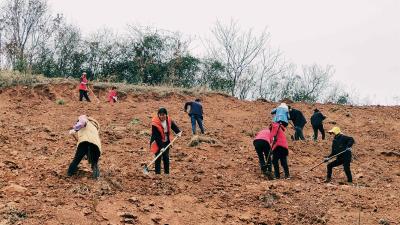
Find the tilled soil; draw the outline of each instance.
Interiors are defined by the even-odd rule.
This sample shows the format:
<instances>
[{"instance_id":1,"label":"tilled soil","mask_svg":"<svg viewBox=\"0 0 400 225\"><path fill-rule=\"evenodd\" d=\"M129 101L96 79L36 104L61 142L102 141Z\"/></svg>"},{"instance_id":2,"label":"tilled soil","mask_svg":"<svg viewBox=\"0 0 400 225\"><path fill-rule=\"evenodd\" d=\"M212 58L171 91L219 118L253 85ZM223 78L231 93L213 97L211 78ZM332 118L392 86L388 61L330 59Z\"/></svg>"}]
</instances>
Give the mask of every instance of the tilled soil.
<instances>
[{"instance_id":1,"label":"tilled soil","mask_svg":"<svg viewBox=\"0 0 400 225\"><path fill-rule=\"evenodd\" d=\"M177 94L139 93L128 94L119 103L112 105L105 102L107 92L94 89L102 102L98 103L92 95L92 103L77 101L78 96L75 84L38 85L34 87L17 87L0 90L0 224L269 224L334 224L400 224L400 107L360 107L296 103L291 106L302 110L308 120L316 106L328 117L324 123L326 129L339 125L345 134L353 136L357 140L353 150L355 157L351 165L354 179L354 184L347 184L342 167L335 168L332 183L323 183L327 169L324 164L310 172L304 172L329 154L332 138L328 135L326 140L312 141L312 130L309 122L304 129L307 141L289 142L289 163L292 179L268 180L261 175L256 154L252 142L253 135L262 128L269 125L271 118L270 111L278 104L260 101L244 101L218 94L202 94L202 98L205 114L206 135L193 144L189 118L183 111L185 101L193 100L195 96ZM183 135L170 151L171 175L144 175L142 165L153 158L149 150L150 120L160 106L165 106L174 120L183 131ZM100 121L103 150L100 160L101 177L97 180L91 179L91 170L86 160L82 161L77 176L66 177L66 171L75 153L76 142L67 132L81 114L87 114ZM287 135L289 140L294 131L288 128ZM65 100L64 106L55 102L59 99Z\"/></svg>"}]
</instances>

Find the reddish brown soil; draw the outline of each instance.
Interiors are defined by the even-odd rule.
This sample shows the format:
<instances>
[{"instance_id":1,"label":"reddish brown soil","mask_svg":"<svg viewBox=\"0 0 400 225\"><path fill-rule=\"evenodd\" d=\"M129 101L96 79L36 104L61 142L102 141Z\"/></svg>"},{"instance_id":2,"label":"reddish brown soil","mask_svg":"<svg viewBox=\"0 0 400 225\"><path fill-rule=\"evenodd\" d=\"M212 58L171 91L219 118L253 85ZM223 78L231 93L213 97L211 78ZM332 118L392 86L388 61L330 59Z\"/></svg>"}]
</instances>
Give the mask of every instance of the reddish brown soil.
<instances>
[{"instance_id":1,"label":"reddish brown soil","mask_svg":"<svg viewBox=\"0 0 400 225\"><path fill-rule=\"evenodd\" d=\"M172 93L163 97L155 93L129 95L118 104L112 105L105 103L106 92L98 92L102 101L99 105L92 96L93 103L78 102L75 84L40 85L35 88L21 87L0 90L0 224L223 224L330 224L335 225L361 224L366 225L383 223L400 224L400 107L357 107L333 105L316 105L328 118L325 123L326 129L338 124L345 134L353 136L357 142L353 150L357 156L352 165L354 185L344 184L345 177L341 166L334 171L333 181L328 184L323 183L326 171L325 164L309 173L303 172L322 160L329 152L331 139L314 143L311 139L312 130L308 122L305 129L307 141L294 143L289 140L289 163L292 179L268 181L261 176L257 158L252 143L252 135L271 121L270 110L277 104L258 101L243 101L217 94L202 95L208 137L216 139L221 143L214 144L202 143L195 147L187 147L191 137L189 118L182 110L184 102L195 97ZM170 115L184 132L171 151L171 172L169 176L143 175L141 164L153 158L148 149L151 115L161 106L167 107ZM80 114L88 114L100 121L103 153L100 159L101 179L91 180L91 171L87 161L82 161L77 176L66 177L66 170L74 155L76 142L67 133ZM309 120L314 106L297 103L293 107L301 109ZM58 105L54 101L61 98L65 100L65 105ZM288 137L294 130L288 130Z\"/></svg>"}]
</instances>

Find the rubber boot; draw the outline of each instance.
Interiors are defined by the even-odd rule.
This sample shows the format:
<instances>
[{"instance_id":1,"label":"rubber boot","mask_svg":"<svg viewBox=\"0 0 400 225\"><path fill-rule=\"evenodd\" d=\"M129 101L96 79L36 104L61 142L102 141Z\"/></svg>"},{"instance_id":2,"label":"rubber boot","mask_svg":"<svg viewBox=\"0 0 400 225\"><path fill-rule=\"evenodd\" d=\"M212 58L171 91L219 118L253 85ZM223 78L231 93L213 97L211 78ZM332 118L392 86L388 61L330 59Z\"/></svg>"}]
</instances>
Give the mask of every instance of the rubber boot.
<instances>
[{"instance_id":1,"label":"rubber boot","mask_svg":"<svg viewBox=\"0 0 400 225\"><path fill-rule=\"evenodd\" d=\"M96 164L92 166L93 174L93 178L96 179L100 176L100 172L99 168L97 164Z\"/></svg>"}]
</instances>

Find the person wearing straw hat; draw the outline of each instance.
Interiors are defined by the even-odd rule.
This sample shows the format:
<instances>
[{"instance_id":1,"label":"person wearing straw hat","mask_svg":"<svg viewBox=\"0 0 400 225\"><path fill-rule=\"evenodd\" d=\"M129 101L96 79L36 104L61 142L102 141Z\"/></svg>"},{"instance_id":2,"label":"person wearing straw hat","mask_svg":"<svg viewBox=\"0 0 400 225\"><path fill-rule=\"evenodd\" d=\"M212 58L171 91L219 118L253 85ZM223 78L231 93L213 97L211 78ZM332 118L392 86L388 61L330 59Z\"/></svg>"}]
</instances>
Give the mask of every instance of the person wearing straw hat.
<instances>
[{"instance_id":1,"label":"person wearing straw hat","mask_svg":"<svg viewBox=\"0 0 400 225\"><path fill-rule=\"evenodd\" d=\"M327 132L335 136L332 143L332 150L330 155L326 157L324 161L329 161L329 157L337 155L335 160L327 164L327 176L325 182L330 182L332 177L332 169L338 166L343 165L344 171L347 177L347 180L350 184L352 181L352 176L351 172L350 165L352 158L352 147L354 143L354 139L352 137L344 135L341 131L339 127L336 126Z\"/></svg>"}]
</instances>

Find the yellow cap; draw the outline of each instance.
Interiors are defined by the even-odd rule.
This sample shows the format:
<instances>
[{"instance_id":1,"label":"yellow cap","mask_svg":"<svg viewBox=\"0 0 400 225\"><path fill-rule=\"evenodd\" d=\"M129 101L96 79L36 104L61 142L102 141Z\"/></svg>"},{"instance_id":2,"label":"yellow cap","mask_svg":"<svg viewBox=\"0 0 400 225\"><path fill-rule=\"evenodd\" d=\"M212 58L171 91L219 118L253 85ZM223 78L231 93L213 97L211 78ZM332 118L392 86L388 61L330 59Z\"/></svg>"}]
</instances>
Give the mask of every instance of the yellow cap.
<instances>
[{"instance_id":1,"label":"yellow cap","mask_svg":"<svg viewBox=\"0 0 400 225\"><path fill-rule=\"evenodd\" d=\"M341 133L341 131L339 127L333 127L332 129L327 132L330 133L334 133L336 135L340 133Z\"/></svg>"}]
</instances>

